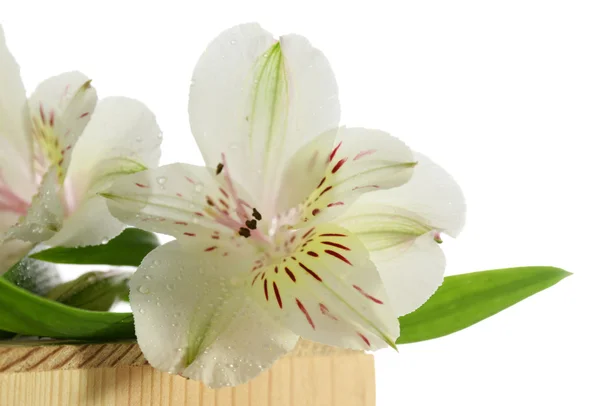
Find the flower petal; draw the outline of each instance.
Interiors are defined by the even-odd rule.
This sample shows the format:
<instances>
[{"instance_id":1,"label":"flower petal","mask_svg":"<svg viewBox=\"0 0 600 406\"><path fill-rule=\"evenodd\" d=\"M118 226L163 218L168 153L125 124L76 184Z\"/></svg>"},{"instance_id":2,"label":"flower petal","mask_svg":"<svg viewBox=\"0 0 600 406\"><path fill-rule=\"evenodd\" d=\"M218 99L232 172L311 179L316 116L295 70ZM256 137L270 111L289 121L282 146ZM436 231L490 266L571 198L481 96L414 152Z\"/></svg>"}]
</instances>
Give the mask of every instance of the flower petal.
<instances>
[{"instance_id":1,"label":"flower petal","mask_svg":"<svg viewBox=\"0 0 600 406\"><path fill-rule=\"evenodd\" d=\"M405 183L410 179L415 164L411 151L404 143L384 132L359 128L339 128L333 148L323 151L322 146L328 146L331 133L325 133L303 148L291 161L286 171L278 205L279 210L283 210L286 205L301 203L294 201L301 195L299 190L293 190L297 184L306 198L302 204L300 220L303 227L318 222L325 222L341 214L361 195L372 191L396 187ZM318 170L324 169L319 177L315 176L317 170L307 171L307 167L316 166ZM309 154L312 149L315 154Z\"/></svg>"},{"instance_id":2,"label":"flower petal","mask_svg":"<svg viewBox=\"0 0 600 406\"><path fill-rule=\"evenodd\" d=\"M74 194L75 202L81 201L84 197L103 191L114 177L150 168L156 167L160 158L161 132L154 115L144 104L136 100L123 97L109 97L100 101L90 121L76 145L73 152L72 161L67 174L67 180Z\"/></svg>"},{"instance_id":3,"label":"flower petal","mask_svg":"<svg viewBox=\"0 0 600 406\"><path fill-rule=\"evenodd\" d=\"M109 188L113 181L123 175L138 172L157 165L160 154L160 130L153 115L148 108L138 101L121 97L113 97L102 100L75 147L64 185L65 203L69 214L65 221L61 230L47 244L51 245L72 246L97 245L118 235L125 226L110 214L103 198L99 198L96 194Z\"/></svg>"},{"instance_id":4,"label":"flower petal","mask_svg":"<svg viewBox=\"0 0 600 406\"><path fill-rule=\"evenodd\" d=\"M90 119L97 101L96 91L91 85L91 80L79 72L69 72L48 79L40 84L29 99L29 106L34 132L34 144L37 163L39 167L38 171L43 172L50 165L60 165L59 180L63 179L68 167L73 147Z\"/></svg>"},{"instance_id":5,"label":"flower petal","mask_svg":"<svg viewBox=\"0 0 600 406\"><path fill-rule=\"evenodd\" d=\"M195 70L190 94L189 111L191 127L208 167L216 167L221 160L221 154L225 154L234 180L245 185L260 204L268 217L272 214L273 194L277 189L284 163L301 145L327 130L337 127L340 114L336 83L328 62L321 52L312 47L306 39L295 35L282 36L279 42L257 24L246 24L227 30L212 42L200 59Z\"/></svg>"},{"instance_id":6,"label":"flower petal","mask_svg":"<svg viewBox=\"0 0 600 406\"><path fill-rule=\"evenodd\" d=\"M241 218L249 218L253 207L248 203L248 198L241 188L227 182L224 176L217 176L207 168L178 163L121 177L102 195L108 199L108 206L112 214L123 222L150 231L157 232L187 239L195 237L208 227L215 231L215 235L230 238L237 235L238 230L244 224Z\"/></svg>"},{"instance_id":7,"label":"flower petal","mask_svg":"<svg viewBox=\"0 0 600 406\"><path fill-rule=\"evenodd\" d=\"M24 242L22 241L15 240L11 241L0 243L0 277L22 258L27 254L32 247L31 243Z\"/></svg>"},{"instance_id":8,"label":"flower petal","mask_svg":"<svg viewBox=\"0 0 600 406\"><path fill-rule=\"evenodd\" d=\"M361 205L376 204L387 204L412 213L412 217L430 228L438 230L455 237L459 234L465 222L466 206L464 197L458 184L445 170L433 162L428 157L415 152L415 158L418 163L415 168L413 176L407 184L393 189L378 191L361 196L356 203L356 210L360 210Z\"/></svg>"},{"instance_id":9,"label":"flower petal","mask_svg":"<svg viewBox=\"0 0 600 406\"><path fill-rule=\"evenodd\" d=\"M465 205L463 196L458 185L446 172L423 155L415 154L418 163L410 181L401 187L382 191L377 191L361 196L348 210L335 220L336 223L348 229L359 238L369 251L371 259L377 266L398 317L411 312L426 302L442 283L445 264L445 258L439 246L441 231L456 236L464 224L465 212Z\"/></svg>"},{"instance_id":10,"label":"flower petal","mask_svg":"<svg viewBox=\"0 0 600 406\"><path fill-rule=\"evenodd\" d=\"M190 244L174 241L157 248L148 255L132 278L130 298L135 321L136 335L141 348L151 365L161 370L179 374L185 377L201 380L210 387L231 386L241 384L256 376L281 356L293 349L297 341L297 336L274 321L245 293L246 287L236 282L235 276L245 271L243 259L247 253L240 252L234 256L223 256L221 250L210 250L214 241L205 235Z\"/></svg>"},{"instance_id":11,"label":"flower petal","mask_svg":"<svg viewBox=\"0 0 600 406\"><path fill-rule=\"evenodd\" d=\"M45 241L45 245L51 246L74 247L81 246L98 245L106 242L121 233L125 225L112 216L107 207L106 200L98 195L85 200L77 210L65 219L60 229L49 240Z\"/></svg>"},{"instance_id":12,"label":"flower petal","mask_svg":"<svg viewBox=\"0 0 600 406\"><path fill-rule=\"evenodd\" d=\"M35 243L41 242L49 239L61 228L63 219L63 208L57 191L58 171L58 167L52 167L46 174L43 179L38 192L33 198L30 206L26 214L19 219L18 223L11 227L5 235L6 240L18 239L24 241Z\"/></svg>"},{"instance_id":13,"label":"flower petal","mask_svg":"<svg viewBox=\"0 0 600 406\"><path fill-rule=\"evenodd\" d=\"M345 229L329 223L290 234L286 247L292 245L289 254L274 264L253 269L249 278L253 297L277 320L304 338L326 344L358 349L375 349L394 345L399 333L399 326L374 264L369 259L369 254L360 241Z\"/></svg>"},{"instance_id":14,"label":"flower petal","mask_svg":"<svg viewBox=\"0 0 600 406\"><path fill-rule=\"evenodd\" d=\"M350 209L335 221L358 237L369 251L371 261L375 264L383 282L396 316L402 316L415 310L429 299L443 281L445 262L444 254L435 240L439 238L438 231L431 228L415 218L414 214L397 207L381 204L361 204L357 201Z\"/></svg>"},{"instance_id":15,"label":"flower petal","mask_svg":"<svg viewBox=\"0 0 600 406\"><path fill-rule=\"evenodd\" d=\"M25 89L21 80L19 67L6 45L3 31L0 25L0 188L4 186L28 202L35 192L35 188L33 176L31 132ZM0 190L0 213L2 210L2 194Z\"/></svg>"}]
</instances>

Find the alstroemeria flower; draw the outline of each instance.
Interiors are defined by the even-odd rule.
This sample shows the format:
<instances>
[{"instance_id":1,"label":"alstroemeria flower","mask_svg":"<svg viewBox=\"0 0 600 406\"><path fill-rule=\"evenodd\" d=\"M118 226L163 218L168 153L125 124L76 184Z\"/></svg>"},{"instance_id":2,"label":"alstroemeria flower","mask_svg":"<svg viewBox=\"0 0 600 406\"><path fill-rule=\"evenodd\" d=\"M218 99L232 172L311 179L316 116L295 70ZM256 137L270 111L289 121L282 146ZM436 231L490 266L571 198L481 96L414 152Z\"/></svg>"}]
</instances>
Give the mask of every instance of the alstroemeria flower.
<instances>
[{"instance_id":1,"label":"alstroemeria flower","mask_svg":"<svg viewBox=\"0 0 600 406\"><path fill-rule=\"evenodd\" d=\"M125 227L109 213L104 199L95 194L106 188L118 176L157 166L160 153L160 132L153 114L141 103L130 99L113 97L102 100L96 108L97 96L87 77L79 72L65 73L45 81L27 98L16 61L8 50L0 26L0 238L12 239L0 245L0 274L4 271L30 248L32 243L44 242L48 245L74 246L99 244L117 235Z\"/></svg>"},{"instance_id":2,"label":"alstroemeria flower","mask_svg":"<svg viewBox=\"0 0 600 406\"><path fill-rule=\"evenodd\" d=\"M442 228L460 229L464 209L459 189L449 177L435 166L419 173L421 162L401 141L381 131L338 127L340 110L336 82L326 58L304 38L291 34L277 40L253 23L228 30L211 43L195 69L189 104L191 127L208 167L175 164L121 178L106 194L111 212L124 222L177 238L149 253L131 280L131 299L138 341L147 359L154 367L200 380L213 387L244 383L294 347L299 337L331 345L367 350L393 346L400 332L397 317L421 305L440 284L444 265L436 241ZM414 172L424 186L404 186ZM390 193L366 200L377 191Z\"/></svg>"}]
</instances>

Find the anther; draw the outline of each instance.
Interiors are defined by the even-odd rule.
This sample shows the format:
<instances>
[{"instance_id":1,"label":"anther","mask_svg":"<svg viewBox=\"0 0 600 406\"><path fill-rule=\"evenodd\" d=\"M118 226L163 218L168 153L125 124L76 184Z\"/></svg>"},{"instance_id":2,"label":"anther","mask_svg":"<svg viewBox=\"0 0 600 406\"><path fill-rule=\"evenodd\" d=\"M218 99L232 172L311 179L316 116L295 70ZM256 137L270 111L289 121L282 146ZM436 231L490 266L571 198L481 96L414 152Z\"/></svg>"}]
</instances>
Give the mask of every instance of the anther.
<instances>
[{"instance_id":1,"label":"anther","mask_svg":"<svg viewBox=\"0 0 600 406\"><path fill-rule=\"evenodd\" d=\"M249 238L251 233L249 229L244 227L241 227L239 231L239 235L240 235L246 238Z\"/></svg>"},{"instance_id":2,"label":"anther","mask_svg":"<svg viewBox=\"0 0 600 406\"><path fill-rule=\"evenodd\" d=\"M259 221L262 219L262 215L258 212L256 208L253 208L253 210L252 214L255 219Z\"/></svg>"},{"instance_id":3,"label":"anther","mask_svg":"<svg viewBox=\"0 0 600 406\"><path fill-rule=\"evenodd\" d=\"M254 219L250 220L246 220L245 224L249 229L253 230L257 228L257 221Z\"/></svg>"},{"instance_id":4,"label":"anther","mask_svg":"<svg viewBox=\"0 0 600 406\"><path fill-rule=\"evenodd\" d=\"M217 166L216 171L216 175L219 175L222 171L224 167L225 166L221 163L220 162Z\"/></svg>"}]
</instances>

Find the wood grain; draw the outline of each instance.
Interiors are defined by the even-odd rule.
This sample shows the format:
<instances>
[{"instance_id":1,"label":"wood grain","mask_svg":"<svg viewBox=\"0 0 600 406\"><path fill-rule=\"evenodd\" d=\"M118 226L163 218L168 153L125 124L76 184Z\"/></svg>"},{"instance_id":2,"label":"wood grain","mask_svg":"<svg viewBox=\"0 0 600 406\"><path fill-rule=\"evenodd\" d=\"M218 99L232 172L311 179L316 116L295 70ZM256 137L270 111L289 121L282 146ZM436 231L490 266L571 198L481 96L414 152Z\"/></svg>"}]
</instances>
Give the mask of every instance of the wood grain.
<instances>
[{"instance_id":1,"label":"wood grain","mask_svg":"<svg viewBox=\"0 0 600 406\"><path fill-rule=\"evenodd\" d=\"M310 355L306 352L282 358L272 368L245 385L214 390L205 387L200 383L158 371L148 366L122 366L110 368L92 368L111 347L89 346L84 350L87 369L39 371L0 373L0 406L60 406L64 405L83 406L145 406L149 405L172 406L375 406L374 357L358 352L342 352L325 355ZM39 365L57 365L50 360L55 356L59 356L64 365L73 365L73 358L65 363L61 351L57 351L46 359L42 360L49 353L37 351L27 356L35 359ZM123 358L132 360L136 350L132 348ZM112 354L107 362L114 363L118 356Z\"/></svg>"},{"instance_id":2,"label":"wood grain","mask_svg":"<svg viewBox=\"0 0 600 406\"><path fill-rule=\"evenodd\" d=\"M0 373L13 372L23 372L80 369L103 368L125 366L137 366L148 365L137 343L113 343L111 344L65 345L38 345L6 344L0 347ZM356 353L353 351L331 347L304 340L301 340L295 349L289 356L343 355Z\"/></svg>"}]
</instances>

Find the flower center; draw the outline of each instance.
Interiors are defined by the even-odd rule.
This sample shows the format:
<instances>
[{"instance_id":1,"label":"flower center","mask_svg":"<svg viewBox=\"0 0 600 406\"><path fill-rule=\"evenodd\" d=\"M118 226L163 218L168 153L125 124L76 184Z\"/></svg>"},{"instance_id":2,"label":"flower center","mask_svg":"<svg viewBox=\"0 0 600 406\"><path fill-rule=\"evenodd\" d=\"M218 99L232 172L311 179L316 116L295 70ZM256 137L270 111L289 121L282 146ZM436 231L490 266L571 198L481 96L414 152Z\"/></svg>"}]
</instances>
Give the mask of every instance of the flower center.
<instances>
[{"instance_id":1,"label":"flower center","mask_svg":"<svg viewBox=\"0 0 600 406\"><path fill-rule=\"evenodd\" d=\"M46 172L48 168L55 164L58 169L58 180L61 184L65 175L62 166L64 159L65 152L71 149L71 145L63 147L55 130L55 114L54 110L46 112L40 103L39 112L39 117L36 116L32 118L34 147L34 169L39 181Z\"/></svg>"}]
</instances>

